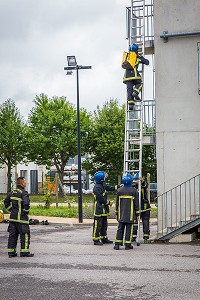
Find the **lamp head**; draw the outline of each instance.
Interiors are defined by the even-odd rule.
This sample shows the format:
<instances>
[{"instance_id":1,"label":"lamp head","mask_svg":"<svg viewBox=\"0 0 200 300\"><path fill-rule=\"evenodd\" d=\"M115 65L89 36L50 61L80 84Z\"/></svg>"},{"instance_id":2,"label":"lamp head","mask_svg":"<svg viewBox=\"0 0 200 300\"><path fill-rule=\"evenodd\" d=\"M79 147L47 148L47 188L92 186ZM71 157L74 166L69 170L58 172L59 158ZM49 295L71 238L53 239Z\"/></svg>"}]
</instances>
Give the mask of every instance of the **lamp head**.
<instances>
[{"instance_id":1,"label":"lamp head","mask_svg":"<svg viewBox=\"0 0 200 300\"><path fill-rule=\"evenodd\" d=\"M75 56L67 56L68 66L76 66L77 65L76 58Z\"/></svg>"}]
</instances>

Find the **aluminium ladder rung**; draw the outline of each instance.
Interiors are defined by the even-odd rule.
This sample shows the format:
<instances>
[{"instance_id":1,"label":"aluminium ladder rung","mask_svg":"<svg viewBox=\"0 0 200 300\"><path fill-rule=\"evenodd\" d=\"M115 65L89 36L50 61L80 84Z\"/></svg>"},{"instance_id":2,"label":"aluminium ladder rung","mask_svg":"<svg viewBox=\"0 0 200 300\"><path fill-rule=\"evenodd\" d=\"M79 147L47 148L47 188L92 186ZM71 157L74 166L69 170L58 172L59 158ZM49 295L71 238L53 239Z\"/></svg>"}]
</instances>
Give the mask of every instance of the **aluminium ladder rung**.
<instances>
[{"instance_id":1,"label":"aluminium ladder rung","mask_svg":"<svg viewBox=\"0 0 200 300\"><path fill-rule=\"evenodd\" d=\"M128 140L133 142L134 141L140 141L140 137L138 136L131 136L127 137Z\"/></svg>"},{"instance_id":2,"label":"aluminium ladder rung","mask_svg":"<svg viewBox=\"0 0 200 300\"><path fill-rule=\"evenodd\" d=\"M129 162L131 162L135 163L140 161L140 159L138 159L130 160L132 159L128 159L124 161Z\"/></svg>"},{"instance_id":3,"label":"aluminium ladder rung","mask_svg":"<svg viewBox=\"0 0 200 300\"><path fill-rule=\"evenodd\" d=\"M140 128L137 128L133 129L127 129L127 133L128 132L130 133L128 134L138 132L139 131L140 133Z\"/></svg>"},{"instance_id":4,"label":"aluminium ladder rung","mask_svg":"<svg viewBox=\"0 0 200 300\"><path fill-rule=\"evenodd\" d=\"M134 108L134 111L141 111L141 109L137 108L139 109ZM129 112L133 112L133 110L128 110Z\"/></svg>"},{"instance_id":5,"label":"aluminium ladder rung","mask_svg":"<svg viewBox=\"0 0 200 300\"><path fill-rule=\"evenodd\" d=\"M141 149L130 149L128 150L124 151L127 153L140 152Z\"/></svg>"},{"instance_id":6,"label":"aluminium ladder rung","mask_svg":"<svg viewBox=\"0 0 200 300\"><path fill-rule=\"evenodd\" d=\"M136 119L127 119L127 122L130 122L135 121L133 122L137 121L141 121L141 118L136 118L138 119L134 118Z\"/></svg>"},{"instance_id":7,"label":"aluminium ladder rung","mask_svg":"<svg viewBox=\"0 0 200 300\"><path fill-rule=\"evenodd\" d=\"M143 41L142 43L139 39L139 41L137 41L137 43L139 47L140 50L140 46L144 45L143 44ZM142 36L137 36L140 37L142 38ZM132 35L131 37L133 37ZM141 51L139 51L139 52L140 52Z\"/></svg>"},{"instance_id":8,"label":"aluminium ladder rung","mask_svg":"<svg viewBox=\"0 0 200 300\"><path fill-rule=\"evenodd\" d=\"M130 137L126 140L130 142L137 141L141 141L140 137Z\"/></svg>"},{"instance_id":9,"label":"aluminium ladder rung","mask_svg":"<svg viewBox=\"0 0 200 300\"><path fill-rule=\"evenodd\" d=\"M138 11L142 11L143 9L143 5L139 5L136 7L137 6L133 6L133 12Z\"/></svg>"},{"instance_id":10,"label":"aluminium ladder rung","mask_svg":"<svg viewBox=\"0 0 200 300\"><path fill-rule=\"evenodd\" d=\"M133 139L135 140L132 139L127 141L129 142L129 143L133 145L134 144L135 144L139 145L140 141L140 140Z\"/></svg>"},{"instance_id":11,"label":"aluminium ladder rung","mask_svg":"<svg viewBox=\"0 0 200 300\"><path fill-rule=\"evenodd\" d=\"M130 173L138 173L139 171L139 169L131 169L127 171Z\"/></svg>"},{"instance_id":12,"label":"aluminium ladder rung","mask_svg":"<svg viewBox=\"0 0 200 300\"><path fill-rule=\"evenodd\" d=\"M141 26L132 26L132 29L139 29L140 27L140 29L144 27L144 25L139 25ZM139 36L140 35L137 35L133 37L135 37L135 38ZM142 37L141 34L140 37Z\"/></svg>"},{"instance_id":13,"label":"aluminium ladder rung","mask_svg":"<svg viewBox=\"0 0 200 300\"><path fill-rule=\"evenodd\" d=\"M131 143L136 142L140 142L141 140L142 139L135 137L131 137L133 138L129 138L128 137L127 142L131 142L129 143L133 142Z\"/></svg>"},{"instance_id":14,"label":"aluminium ladder rung","mask_svg":"<svg viewBox=\"0 0 200 300\"><path fill-rule=\"evenodd\" d=\"M133 37L135 38L142 38L141 35L137 35L135 36ZM139 44L139 42L136 43ZM140 46L142 44L141 42ZM142 27L143 27L143 26L142 25Z\"/></svg>"}]
</instances>

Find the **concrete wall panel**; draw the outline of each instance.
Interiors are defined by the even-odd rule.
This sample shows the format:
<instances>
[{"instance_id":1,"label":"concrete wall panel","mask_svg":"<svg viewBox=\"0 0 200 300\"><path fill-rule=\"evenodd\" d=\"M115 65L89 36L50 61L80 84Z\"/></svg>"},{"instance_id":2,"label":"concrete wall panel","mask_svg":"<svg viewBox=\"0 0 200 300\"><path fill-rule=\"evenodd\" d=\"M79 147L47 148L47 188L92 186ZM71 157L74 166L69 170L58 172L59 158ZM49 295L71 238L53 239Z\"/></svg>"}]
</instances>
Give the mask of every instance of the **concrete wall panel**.
<instances>
[{"instance_id":1,"label":"concrete wall panel","mask_svg":"<svg viewBox=\"0 0 200 300\"><path fill-rule=\"evenodd\" d=\"M164 43L164 41L160 36L165 30L170 33L200 31L200 20L199 16L200 8L200 0L154 0L155 51L155 87L156 109L157 151L158 181L158 192L162 193L190 178L200 173L200 96L198 93L198 61L197 44L200 40L200 36L177 37L168 39L168 42Z\"/></svg>"}]
</instances>

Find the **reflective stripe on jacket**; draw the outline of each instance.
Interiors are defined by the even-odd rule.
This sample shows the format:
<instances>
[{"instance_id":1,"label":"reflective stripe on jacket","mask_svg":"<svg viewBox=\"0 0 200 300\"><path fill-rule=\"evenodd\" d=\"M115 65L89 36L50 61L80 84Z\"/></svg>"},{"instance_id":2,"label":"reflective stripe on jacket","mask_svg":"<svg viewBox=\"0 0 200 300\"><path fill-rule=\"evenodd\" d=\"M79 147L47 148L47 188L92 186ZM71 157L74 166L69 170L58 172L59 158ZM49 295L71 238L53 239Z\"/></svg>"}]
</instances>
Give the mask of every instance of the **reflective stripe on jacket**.
<instances>
[{"instance_id":1,"label":"reflective stripe on jacket","mask_svg":"<svg viewBox=\"0 0 200 300\"><path fill-rule=\"evenodd\" d=\"M94 216L100 217L101 216L108 216L109 214L109 206L110 202L107 198L107 191L112 191L117 190L118 186L110 186L103 183L96 183L93 189L94 201Z\"/></svg>"},{"instance_id":2,"label":"reflective stripe on jacket","mask_svg":"<svg viewBox=\"0 0 200 300\"><path fill-rule=\"evenodd\" d=\"M141 76L138 70L138 66L140 62L141 63L147 65L149 64L149 60L145 58L142 56L138 55L135 66L133 69L126 70L124 75L123 82L125 83L126 81L135 80L139 80L137 79L141 80Z\"/></svg>"},{"instance_id":3,"label":"reflective stripe on jacket","mask_svg":"<svg viewBox=\"0 0 200 300\"><path fill-rule=\"evenodd\" d=\"M116 213L118 217L118 221L120 222L129 223L134 223L134 221L136 218L136 211L140 210L139 209L139 203L138 194L137 190L133 187L132 186L128 187L126 186L122 186L124 187L119 188L117 192L116 207Z\"/></svg>"},{"instance_id":4,"label":"reflective stripe on jacket","mask_svg":"<svg viewBox=\"0 0 200 300\"><path fill-rule=\"evenodd\" d=\"M17 186L17 188L12 191L13 192L8 193L7 197L4 200L4 202L5 208L9 210L10 212L10 217L9 221L22 223L25 224L29 224L28 217L28 215L30 207L30 200L28 194L28 192L24 190L25 189L21 186Z\"/></svg>"},{"instance_id":5,"label":"reflective stripe on jacket","mask_svg":"<svg viewBox=\"0 0 200 300\"><path fill-rule=\"evenodd\" d=\"M150 217L150 213L151 207L149 201L145 199L141 199L141 212L140 210L141 214L141 218L144 219L149 219Z\"/></svg>"}]
</instances>

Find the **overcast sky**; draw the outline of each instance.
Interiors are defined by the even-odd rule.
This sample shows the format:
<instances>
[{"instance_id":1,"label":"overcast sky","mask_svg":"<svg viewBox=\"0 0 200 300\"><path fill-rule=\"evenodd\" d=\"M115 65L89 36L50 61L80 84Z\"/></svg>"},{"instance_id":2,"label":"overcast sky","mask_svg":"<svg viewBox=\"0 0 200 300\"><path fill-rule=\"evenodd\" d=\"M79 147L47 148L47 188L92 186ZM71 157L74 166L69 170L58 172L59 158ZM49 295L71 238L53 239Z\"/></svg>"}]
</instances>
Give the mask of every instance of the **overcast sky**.
<instances>
[{"instance_id":1,"label":"overcast sky","mask_svg":"<svg viewBox=\"0 0 200 300\"><path fill-rule=\"evenodd\" d=\"M126 86L122 83L123 71L121 67L122 53L129 46L126 37L126 7L130 6L131 0L0 0L0 104L9 98L14 100L22 115L26 118L30 110L34 106L33 100L37 94L46 93L49 97L58 96L66 96L68 101L76 105L76 74L65 76L64 66L67 66L66 55L75 55L79 65L92 65L92 70L81 70L79 79L80 87L80 106L85 108L89 111L95 110L98 105L102 106L110 98L118 98L120 103L124 103L126 96Z\"/></svg>"}]
</instances>

